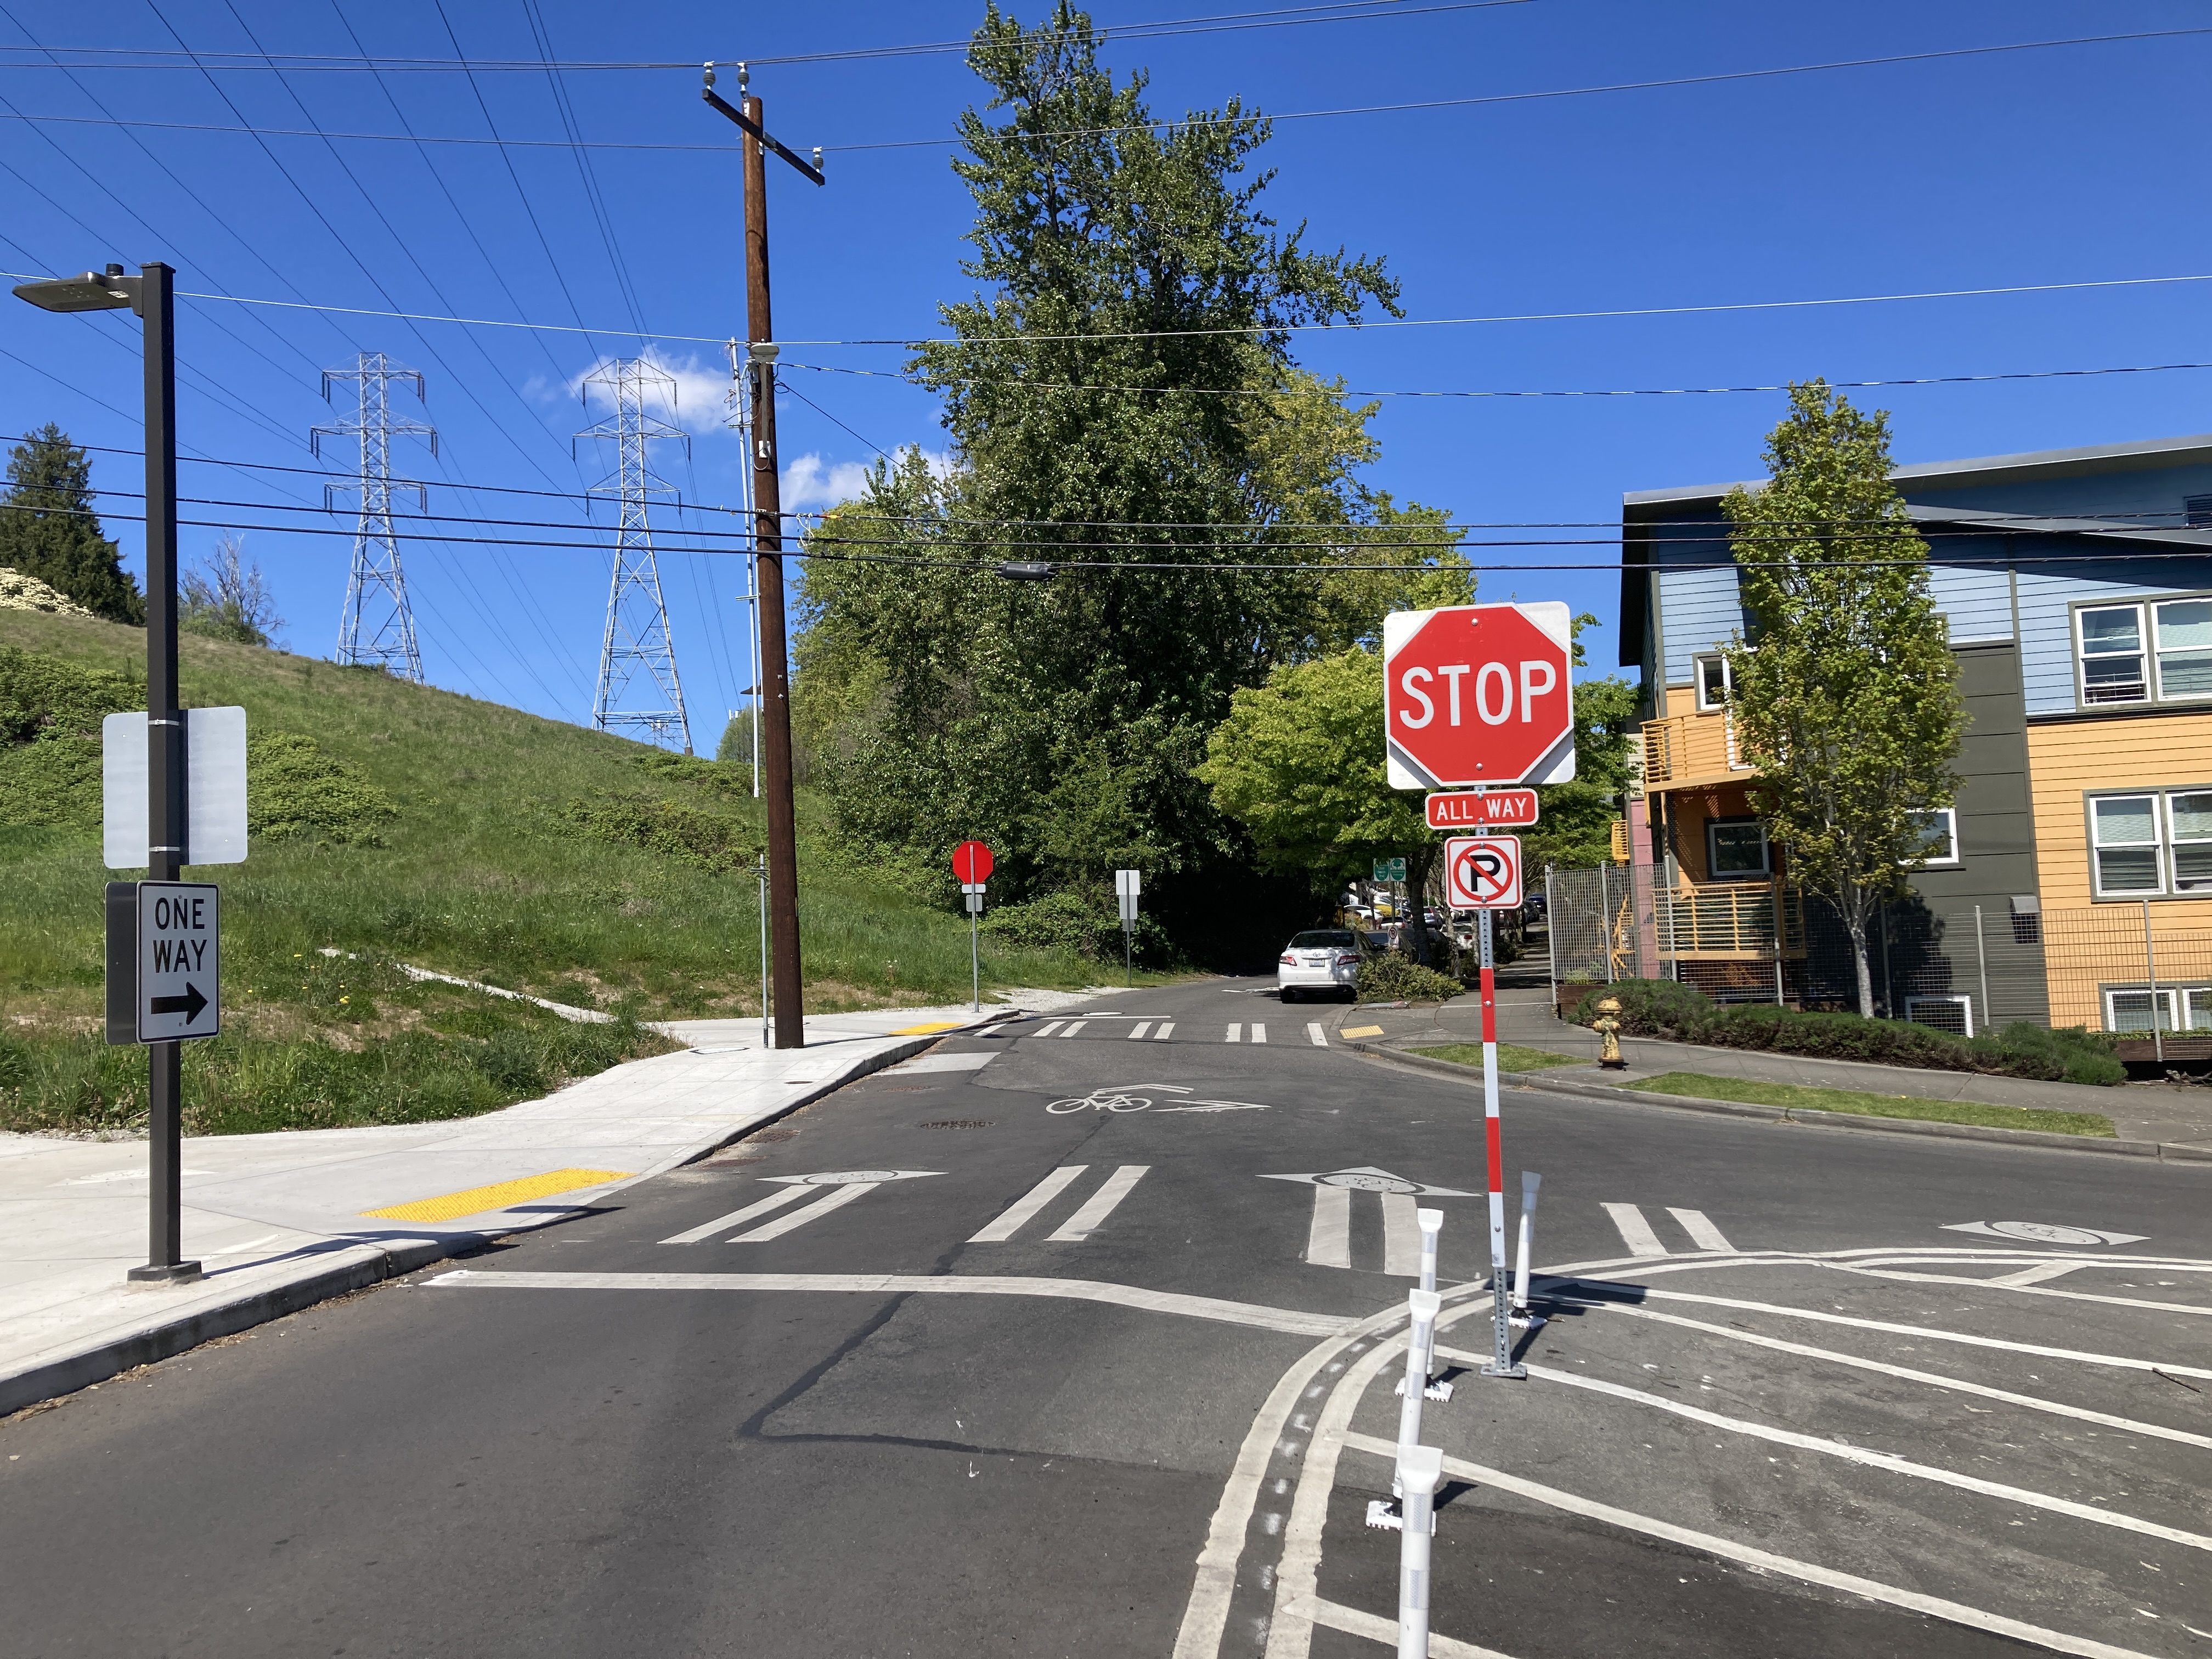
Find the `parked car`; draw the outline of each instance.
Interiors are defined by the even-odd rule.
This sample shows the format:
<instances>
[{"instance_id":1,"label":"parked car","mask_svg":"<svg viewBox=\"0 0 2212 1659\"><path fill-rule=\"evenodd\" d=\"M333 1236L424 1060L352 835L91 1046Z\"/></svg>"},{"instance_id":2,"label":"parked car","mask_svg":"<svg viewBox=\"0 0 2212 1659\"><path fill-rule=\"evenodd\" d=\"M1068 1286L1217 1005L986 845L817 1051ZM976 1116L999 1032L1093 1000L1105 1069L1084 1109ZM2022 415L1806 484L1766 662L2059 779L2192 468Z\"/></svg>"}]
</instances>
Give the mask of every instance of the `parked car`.
<instances>
[{"instance_id":1,"label":"parked car","mask_svg":"<svg viewBox=\"0 0 2212 1659\"><path fill-rule=\"evenodd\" d=\"M1309 992L1355 997L1358 965L1371 950L1360 934L1348 928L1304 931L1293 936L1279 958L1277 972L1279 998L1285 1004L1303 1000Z\"/></svg>"}]
</instances>

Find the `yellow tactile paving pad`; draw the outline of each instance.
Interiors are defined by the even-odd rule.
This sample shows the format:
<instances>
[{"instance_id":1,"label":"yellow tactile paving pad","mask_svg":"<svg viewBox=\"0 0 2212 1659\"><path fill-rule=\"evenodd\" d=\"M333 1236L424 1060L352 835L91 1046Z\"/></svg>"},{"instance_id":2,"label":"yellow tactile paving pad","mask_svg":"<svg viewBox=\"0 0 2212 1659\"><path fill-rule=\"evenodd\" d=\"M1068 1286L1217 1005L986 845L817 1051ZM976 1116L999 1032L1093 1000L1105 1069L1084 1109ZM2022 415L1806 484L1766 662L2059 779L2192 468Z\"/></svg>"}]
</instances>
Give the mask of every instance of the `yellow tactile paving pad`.
<instances>
[{"instance_id":1,"label":"yellow tactile paving pad","mask_svg":"<svg viewBox=\"0 0 2212 1659\"><path fill-rule=\"evenodd\" d=\"M1346 1039L1358 1039L1382 1035L1384 1029L1378 1025L1342 1029L1338 1035Z\"/></svg>"},{"instance_id":2,"label":"yellow tactile paving pad","mask_svg":"<svg viewBox=\"0 0 2212 1659\"><path fill-rule=\"evenodd\" d=\"M919 1024L893 1030L888 1035L903 1036L928 1035L959 1029L968 1022L953 1021Z\"/></svg>"},{"instance_id":3,"label":"yellow tactile paving pad","mask_svg":"<svg viewBox=\"0 0 2212 1659\"><path fill-rule=\"evenodd\" d=\"M570 1168L508 1182L482 1186L437 1197L362 1212L367 1217L428 1223L441 1222L506 1207L522 1201L592 1187L627 1177L631 1172Z\"/></svg>"}]
</instances>

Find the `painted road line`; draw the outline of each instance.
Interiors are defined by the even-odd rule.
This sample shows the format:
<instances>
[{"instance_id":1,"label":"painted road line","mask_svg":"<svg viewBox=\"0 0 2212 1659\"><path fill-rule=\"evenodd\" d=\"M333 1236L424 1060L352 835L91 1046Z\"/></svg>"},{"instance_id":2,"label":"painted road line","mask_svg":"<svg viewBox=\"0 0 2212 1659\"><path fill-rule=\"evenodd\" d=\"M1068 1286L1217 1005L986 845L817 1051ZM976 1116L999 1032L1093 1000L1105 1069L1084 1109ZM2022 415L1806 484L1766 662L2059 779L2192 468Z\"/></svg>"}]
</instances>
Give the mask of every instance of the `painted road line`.
<instances>
[{"instance_id":1,"label":"painted road line","mask_svg":"<svg viewBox=\"0 0 2212 1659\"><path fill-rule=\"evenodd\" d=\"M873 1190L878 1182L854 1182L835 1187L808 1205L726 1242L732 1243L769 1242L805 1225Z\"/></svg>"},{"instance_id":2,"label":"painted road line","mask_svg":"<svg viewBox=\"0 0 2212 1659\"><path fill-rule=\"evenodd\" d=\"M1367 1038L1383 1035L1383 1028L1378 1025L1344 1029L1339 1035L1348 1040Z\"/></svg>"},{"instance_id":3,"label":"painted road line","mask_svg":"<svg viewBox=\"0 0 2212 1659\"><path fill-rule=\"evenodd\" d=\"M1020 1296L1088 1301L1309 1337L1334 1338L1358 1329L1360 1323L1346 1318L1099 1281L1036 1277L905 1274L495 1272L459 1269L420 1282L428 1288L622 1291L718 1291ZM1389 1316L1403 1319L1401 1309Z\"/></svg>"},{"instance_id":4,"label":"painted road line","mask_svg":"<svg viewBox=\"0 0 2212 1659\"><path fill-rule=\"evenodd\" d=\"M1394 1647L1399 1642L1399 1621L1318 1598L1306 1598L1291 1608L1293 1613L1319 1626ZM1498 1651L1462 1642L1431 1631L1427 1635L1427 1652L1436 1659L1509 1659Z\"/></svg>"},{"instance_id":5,"label":"painted road line","mask_svg":"<svg viewBox=\"0 0 2212 1659\"><path fill-rule=\"evenodd\" d=\"M1411 1194L1384 1192L1380 1194L1384 1222L1384 1272L1385 1275L1419 1278L1420 1272L1420 1246L1416 1199Z\"/></svg>"},{"instance_id":6,"label":"painted road line","mask_svg":"<svg viewBox=\"0 0 2212 1659\"><path fill-rule=\"evenodd\" d=\"M2012 1287L2039 1283L2067 1274L2086 1264L2078 1260L2055 1262L2046 1261L1989 1280L1991 1284Z\"/></svg>"},{"instance_id":7,"label":"painted road line","mask_svg":"<svg viewBox=\"0 0 2212 1659\"><path fill-rule=\"evenodd\" d=\"M1053 1171L968 1242L973 1243L1006 1241L1080 1175L1088 1165L1061 1166Z\"/></svg>"},{"instance_id":8,"label":"painted road line","mask_svg":"<svg viewBox=\"0 0 2212 1659\"><path fill-rule=\"evenodd\" d=\"M1036 1030L1035 1035L1040 1037L1050 1037L1065 1022L1059 1020L1054 1020L1047 1023Z\"/></svg>"},{"instance_id":9,"label":"painted road line","mask_svg":"<svg viewBox=\"0 0 2212 1659\"><path fill-rule=\"evenodd\" d=\"M1831 1570L1603 1504L1449 1455L1444 1460L1445 1474L1626 1530L1666 1540L1715 1557L1918 1613L2084 1659L2154 1659L2153 1656L2015 1620L1999 1614ZM1395 1462L1395 1443L1356 1433L1345 1438L1346 1448Z\"/></svg>"},{"instance_id":10,"label":"painted road line","mask_svg":"<svg viewBox=\"0 0 2212 1659\"><path fill-rule=\"evenodd\" d=\"M1175 1022L1170 1021L1160 1024L1152 1035L1152 1040L1166 1040L1175 1028Z\"/></svg>"},{"instance_id":11,"label":"painted road line","mask_svg":"<svg viewBox=\"0 0 2212 1659\"><path fill-rule=\"evenodd\" d=\"M1701 1249L1726 1252L1733 1251L1733 1247L1701 1211L1670 1207L1668 1212Z\"/></svg>"},{"instance_id":12,"label":"painted road line","mask_svg":"<svg viewBox=\"0 0 2212 1659\"><path fill-rule=\"evenodd\" d=\"M2093 1303L2112 1307L2126 1307L2156 1311L2212 1316L2212 1305L2192 1304L2039 1287L2029 1283L1876 1268L1857 1264L1835 1263L1834 1268L1860 1276L1902 1281L2006 1289L2021 1294Z\"/></svg>"},{"instance_id":13,"label":"painted road line","mask_svg":"<svg viewBox=\"0 0 2212 1659\"><path fill-rule=\"evenodd\" d=\"M1230 1023L1226 1028L1225 1042L1235 1043L1240 1041L1242 1028L1241 1023Z\"/></svg>"},{"instance_id":14,"label":"painted road line","mask_svg":"<svg viewBox=\"0 0 2212 1659\"><path fill-rule=\"evenodd\" d=\"M1099 1230L1112 1212L1147 1172L1150 1166L1119 1166L1100 1188L1059 1230L1047 1236L1046 1242L1084 1242L1094 1231Z\"/></svg>"},{"instance_id":15,"label":"painted road line","mask_svg":"<svg viewBox=\"0 0 2212 1659\"><path fill-rule=\"evenodd\" d=\"M1089 1021L1085 1019L1077 1019L1068 1024L1060 1034L1062 1037L1071 1038L1076 1036Z\"/></svg>"},{"instance_id":16,"label":"painted road line","mask_svg":"<svg viewBox=\"0 0 2212 1659\"><path fill-rule=\"evenodd\" d=\"M1603 1305L1607 1314L1660 1322L1717 1337L1831 1364L1837 1364L2077 1420L2092 1422L2133 1434L2161 1438L2212 1450L2212 1437L2043 1398L2027 1395L1971 1381L1797 1343L1734 1327L1720 1327L1650 1309L1613 1304L1583 1304L1587 1306Z\"/></svg>"},{"instance_id":17,"label":"painted road line","mask_svg":"<svg viewBox=\"0 0 2212 1659\"><path fill-rule=\"evenodd\" d=\"M1644 1288L1640 1292L1644 1298L1722 1307L1892 1334L2057 1359L2145 1371L2156 1370L2200 1380L2212 1380L2212 1370L2161 1360L2151 1360L2094 1353L1976 1335L1966 1333L1858 1317L1789 1305ZM1599 1290L1609 1287L1602 1281L1580 1279L1566 1281Z\"/></svg>"},{"instance_id":18,"label":"painted road line","mask_svg":"<svg viewBox=\"0 0 2212 1659\"><path fill-rule=\"evenodd\" d=\"M1261 1023L1253 1023L1250 1028L1250 1041L1255 1043L1265 1043L1267 1040L1266 1025Z\"/></svg>"},{"instance_id":19,"label":"painted road line","mask_svg":"<svg viewBox=\"0 0 2212 1659\"><path fill-rule=\"evenodd\" d=\"M1626 1247L1636 1258L1662 1257L1669 1254L1638 1206L1629 1204L1607 1202L1601 1205L1622 1237Z\"/></svg>"},{"instance_id":20,"label":"painted road line","mask_svg":"<svg viewBox=\"0 0 2212 1659\"><path fill-rule=\"evenodd\" d=\"M781 1186L767 1197L732 1212L662 1240L661 1243L687 1245L700 1243L717 1233L774 1211L805 1196L812 1190L804 1185Z\"/></svg>"},{"instance_id":21,"label":"painted road line","mask_svg":"<svg viewBox=\"0 0 2212 1659\"><path fill-rule=\"evenodd\" d=\"M1148 1021L1139 1021L1133 1025L1127 1035L1129 1040L1140 1040L1145 1038L1152 1023Z\"/></svg>"},{"instance_id":22,"label":"painted road line","mask_svg":"<svg viewBox=\"0 0 2212 1659\"><path fill-rule=\"evenodd\" d=\"M1310 1265L1347 1269L1351 1267L1350 1249L1351 1190L1346 1188L1316 1183L1313 1188L1313 1209L1305 1259Z\"/></svg>"},{"instance_id":23,"label":"painted road line","mask_svg":"<svg viewBox=\"0 0 2212 1659\"><path fill-rule=\"evenodd\" d=\"M2105 1508L1996 1482L1908 1460L1899 1455L1818 1437L1742 1419L1730 1417L1603 1379L1531 1364L1527 1366L1531 1377L1584 1389L1657 1409L1729 1432L1834 1457L1847 1462L2124 1530L2200 1550L2212 1551L2212 1537L2179 1529ZM1485 1356L1439 1347L1437 1352L1464 1363L1480 1363Z\"/></svg>"},{"instance_id":24,"label":"painted road line","mask_svg":"<svg viewBox=\"0 0 2212 1659\"><path fill-rule=\"evenodd\" d=\"M518 1180L478 1187L444 1195L362 1212L365 1217L427 1223L442 1222L510 1206L520 1202L595 1187L628 1177L629 1172L571 1167Z\"/></svg>"},{"instance_id":25,"label":"painted road line","mask_svg":"<svg viewBox=\"0 0 2212 1659\"><path fill-rule=\"evenodd\" d=\"M1322 1028L1318 1022L1309 1022L1305 1028L1310 1042L1315 1046L1327 1047L1327 1039Z\"/></svg>"}]
</instances>

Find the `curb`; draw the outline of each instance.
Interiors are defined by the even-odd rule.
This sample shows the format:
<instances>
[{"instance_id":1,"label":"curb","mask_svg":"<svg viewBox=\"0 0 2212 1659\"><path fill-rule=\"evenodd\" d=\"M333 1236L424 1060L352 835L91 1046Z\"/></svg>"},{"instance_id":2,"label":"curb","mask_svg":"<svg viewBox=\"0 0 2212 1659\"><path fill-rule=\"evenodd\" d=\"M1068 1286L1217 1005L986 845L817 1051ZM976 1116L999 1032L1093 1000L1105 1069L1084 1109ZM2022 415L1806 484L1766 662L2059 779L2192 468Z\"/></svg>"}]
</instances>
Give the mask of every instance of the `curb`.
<instances>
[{"instance_id":1,"label":"curb","mask_svg":"<svg viewBox=\"0 0 2212 1659\"><path fill-rule=\"evenodd\" d=\"M47 1399L70 1394L129 1370L175 1356L208 1342L412 1272L519 1231L534 1231L562 1218L550 1218L534 1227L449 1235L395 1245L335 1240L330 1254L349 1256L289 1280L51 1358L0 1378L0 1417ZM908 1038L884 1051L854 1061L837 1074L740 1127L728 1130L656 1169L600 1189L601 1197L690 1164L863 1078L920 1054L944 1039L981 1030L1009 1015L999 1014L954 1029Z\"/></svg>"},{"instance_id":2,"label":"curb","mask_svg":"<svg viewBox=\"0 0 2212 1659\"><path fill-rule=\"evenodd\" d=\"M1500 1072L1501 1085L1613 1103L1660 1107L1772 1121L1971 1140L2113 1156L2147 1158L2158 1162L2212 1163L2212 1148L1917 1120L1891 1118L1676 1096L1549 1077L1547 1073ZM1480 1069L1355 1041L1346 1045L1361 1056L1451 1077L1480 1087Z\"/></svg>"}]
</instances>

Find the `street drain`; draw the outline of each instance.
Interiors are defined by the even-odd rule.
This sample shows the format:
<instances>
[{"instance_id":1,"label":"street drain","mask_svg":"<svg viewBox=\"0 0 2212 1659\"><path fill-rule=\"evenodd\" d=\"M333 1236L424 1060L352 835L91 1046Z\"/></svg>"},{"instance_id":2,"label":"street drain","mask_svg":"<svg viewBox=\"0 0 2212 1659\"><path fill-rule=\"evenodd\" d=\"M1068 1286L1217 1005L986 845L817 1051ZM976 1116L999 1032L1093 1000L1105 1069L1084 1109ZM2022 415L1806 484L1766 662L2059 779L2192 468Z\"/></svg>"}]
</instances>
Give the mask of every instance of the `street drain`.
<instances>
[{"instance_id":1,"label":"street drain","mask_svg":"<svg viewBox=\"0 0 2212 1659\"><path fill-rule=\"evenodd\" d=\"M951 1119L921 1122L918 1127L927 1129L962 1130L980 1128L991 1126L993 1120Z\"/></svg>"}]
</instances>

